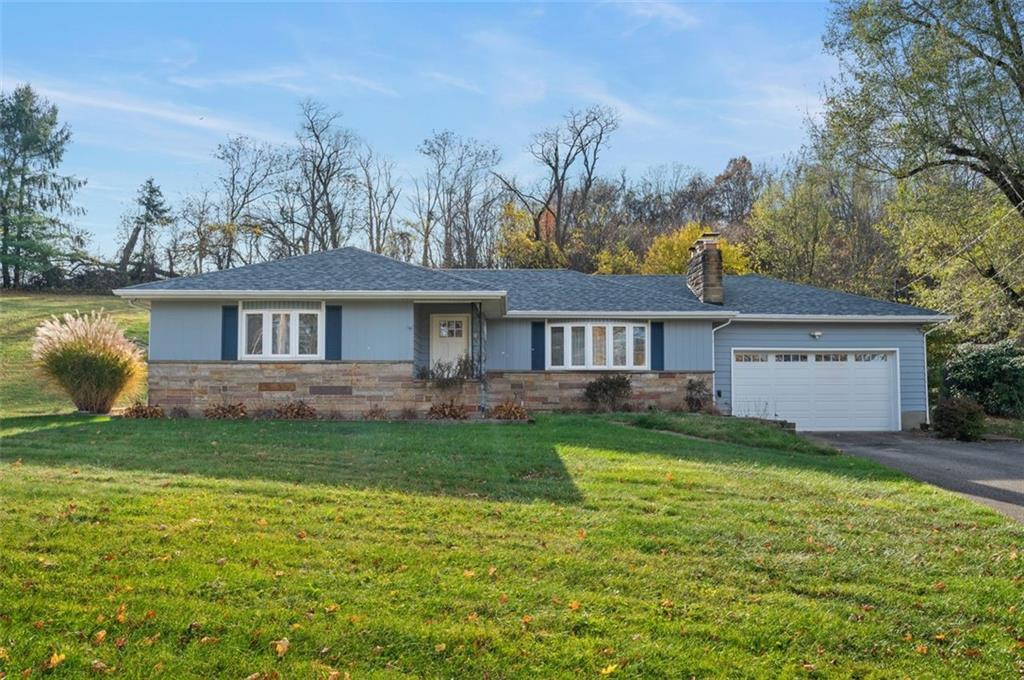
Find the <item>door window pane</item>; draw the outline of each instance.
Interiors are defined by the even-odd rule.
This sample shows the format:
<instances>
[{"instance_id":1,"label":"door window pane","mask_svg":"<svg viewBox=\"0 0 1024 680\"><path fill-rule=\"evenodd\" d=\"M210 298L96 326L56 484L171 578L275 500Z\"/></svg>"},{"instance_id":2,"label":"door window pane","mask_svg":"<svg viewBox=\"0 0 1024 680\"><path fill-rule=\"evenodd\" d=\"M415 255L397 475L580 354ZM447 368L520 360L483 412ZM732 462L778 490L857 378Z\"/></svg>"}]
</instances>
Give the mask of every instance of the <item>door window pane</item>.
<instances>
[{"instance_id":1,"label":"door window pane","mask_svg":"<svg viewBox=\"0 0 1024 680\"><path fill-rule=\"evenodd\" d=\"M646 327L642 326L633 326L633 366L643 367L646 363Z\"/></svg>"},{"instance_id":2,"label":"door window pane","mask_svg":"<svg viewBox=\"0 0 1024 680\"><path fill-rule=\"evenodd\" d=\"M271 353L277 355L290 353L290 313L272 313L271 318L272 348Z\"/></svg>"},{"instance_id":3,"label":"door window pane","mask_svg":"<svg viewBox=\"0 0 1024 680\"><path fill-rule=\"evenodd\" d=\"M259 355L263 353L263 314L245 314L246 330L245 353L249 355Z\"/></svg>"},{"instance_id":4,"label":"door window pane","mask_svg":"<svg viewBox=\"0 0 1024 680\"><path fill-rule=\"evenodd\" d=\"M586 328L582 326L575 326L571 328L571 360L573 366L584 366L586 363L585 350L585 342Z\"/></svg>"},{"instance_id":5,"label":"door window pane","mask_svg":"<svg viewBox=\"0 0 1024 680\"><path fill-rule=\"evenodd\" d=\"M612 330L613 348L613 366L625 366L627 362L627 335L625 326L614 326Z\"/></svg>"},{"instance_id":6,"label":"door window pane","mask_svg":"<svg viewBox=\"0 0 1024 680\"><path fill-rule=\"evenodd\" d=\"M595 366L607 366L607 326L594 326L592 329L592 353L593 357L592 362Z\"/></svg>"},{"instance_id":7,"label":"door window pane","mask_svg":"<svg viewBox=\"0 0 1024 680\"><path fill-rule=\"evenodd\" d=\"M565 366L564 327L553 327L550 329L551 335L551 366Z\"/></svg>"},{"instance_id":8,"label":"door window pane","mask_svg":"<svg viewBox=\"0 0 1024 680\"><path fill-rule=\"evenodd\" d=\"M301 355L314 355L318 354L318 326L317 328L318 315L309 313L300 313L298 323L298 353Z\"/></svg>"}]
</instances>

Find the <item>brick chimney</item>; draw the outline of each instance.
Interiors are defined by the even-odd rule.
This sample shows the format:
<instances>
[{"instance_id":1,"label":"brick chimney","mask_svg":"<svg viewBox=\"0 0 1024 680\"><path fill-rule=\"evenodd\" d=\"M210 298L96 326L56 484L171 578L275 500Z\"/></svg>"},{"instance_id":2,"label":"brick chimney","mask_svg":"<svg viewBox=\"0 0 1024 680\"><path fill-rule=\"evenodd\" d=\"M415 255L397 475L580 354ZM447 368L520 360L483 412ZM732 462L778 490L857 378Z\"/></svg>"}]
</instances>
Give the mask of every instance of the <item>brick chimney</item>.
<instances>
[{"instance_id":1,"label":"brick chimney","mask_svg":"<svg viewBox=\"0 0 1024 680\"><path fill-rule=\"evenodd\" d=\"M719 234L715 232L705 232L690 249L690 258L687 275L687 281L690 288L702 302L713 304L723 304L724 293L722 279L723 266L722 255L718 242Z\"/></svg>"}]
</instances>

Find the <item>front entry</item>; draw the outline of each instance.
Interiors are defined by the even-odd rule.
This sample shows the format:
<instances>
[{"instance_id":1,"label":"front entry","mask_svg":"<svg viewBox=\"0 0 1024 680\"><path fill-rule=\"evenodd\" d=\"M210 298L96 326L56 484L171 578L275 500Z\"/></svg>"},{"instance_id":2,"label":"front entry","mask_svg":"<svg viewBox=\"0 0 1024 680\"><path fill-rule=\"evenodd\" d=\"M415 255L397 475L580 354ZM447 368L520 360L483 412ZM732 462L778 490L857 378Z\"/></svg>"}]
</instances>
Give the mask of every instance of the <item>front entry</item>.
<instances>
[{"instance_id":1,"label":"front entry","mask_svg":"<svg viewBox=\"0 0 1024 680\"><path fill-rule=\"evenodd\" d=\"M439 362L454 363L469 353L470 325L470 314L432 314L430 318L431 331L430 340L430 357L431 367Z\"/></svg>"}]
</instances>

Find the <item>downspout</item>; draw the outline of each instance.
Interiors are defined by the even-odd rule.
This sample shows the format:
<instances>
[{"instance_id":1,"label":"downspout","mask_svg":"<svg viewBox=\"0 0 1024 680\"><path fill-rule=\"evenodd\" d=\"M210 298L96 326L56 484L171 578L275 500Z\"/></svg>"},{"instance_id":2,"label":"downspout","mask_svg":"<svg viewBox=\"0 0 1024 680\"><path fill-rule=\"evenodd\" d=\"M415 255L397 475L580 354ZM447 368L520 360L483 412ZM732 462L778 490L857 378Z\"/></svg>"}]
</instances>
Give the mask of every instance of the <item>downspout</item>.
<instances>
[{"instance_id":1,"label":"downspout","mask_svg":"<svg viewBox=\"0 0 1024 680\"><path fill-rule=\"evenodd\" d=\"M717 371L715 368L715 353L716 335L717 331L730 325L733 321L735 317L728 319L725 323L717 326L713 326L712 331L711 353L712 363L712 388L713 401L717 404L718 397L716 388L717 376Z\"/></svg>"},{"instance_id":2,"label":"downspout","mask_svg":"<svg viewBox=\"0 0 1024 680\"><path fill-rule=\"evenodd\" d=\"M935 325L923 333L924 345L925 374L924 376L925 380L926 414L926 424L931 425L930 390L929 380L928 359L927 337L932 332L941 327L944 322L940 322Z\"/></svg>"}]
</instances>

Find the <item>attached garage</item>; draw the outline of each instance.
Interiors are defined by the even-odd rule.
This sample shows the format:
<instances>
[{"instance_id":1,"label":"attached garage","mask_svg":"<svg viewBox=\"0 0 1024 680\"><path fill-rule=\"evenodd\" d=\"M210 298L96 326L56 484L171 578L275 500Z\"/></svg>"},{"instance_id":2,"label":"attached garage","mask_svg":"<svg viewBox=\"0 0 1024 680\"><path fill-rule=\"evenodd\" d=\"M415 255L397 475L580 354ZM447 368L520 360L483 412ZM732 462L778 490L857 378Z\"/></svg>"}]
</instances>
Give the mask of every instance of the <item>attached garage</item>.
<instances>
[{"instance_id":1,"label":"attached garage","mask_svg":"<svg viewBox=\"0 0 1024 680\"><path fill-rule=\"evenodd\" d=\"M892 431L900 429L899 354L896 350L855 350L733 349L731 365L732 415L786 420L796 423L797 429L807 431Z\"/></svg>"}]
</instances>

